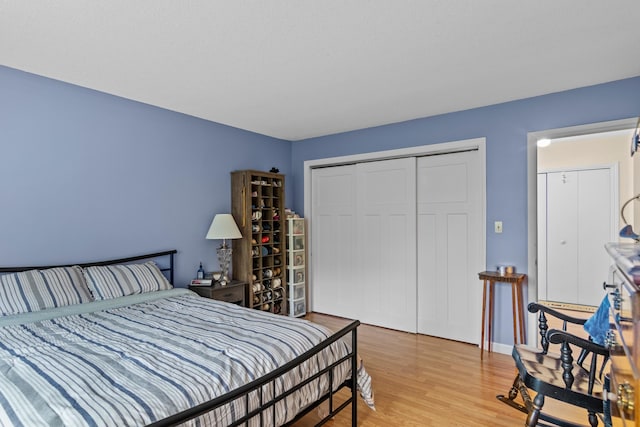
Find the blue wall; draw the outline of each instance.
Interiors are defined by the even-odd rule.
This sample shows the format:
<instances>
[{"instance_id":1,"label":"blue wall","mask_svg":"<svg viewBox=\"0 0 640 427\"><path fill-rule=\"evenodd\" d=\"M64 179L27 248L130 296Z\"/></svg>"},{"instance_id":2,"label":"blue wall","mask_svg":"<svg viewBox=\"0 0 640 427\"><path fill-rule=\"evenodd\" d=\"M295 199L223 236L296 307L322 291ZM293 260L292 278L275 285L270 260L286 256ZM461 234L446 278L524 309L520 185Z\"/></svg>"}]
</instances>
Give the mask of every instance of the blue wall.
<instances>
[{"instance_id":1,"label":"blue wall","mask_svg":"<svg viewBox=\"0 0 640 427\"><path fill-rule=\"evenodd\" d=\"M230 212L230 171L242 169L268 170L275 165L285 174L290 174L291 143L207 121L0 66L0 252L0 265L41 265L109 259L168 249L178 248L176 286L184 286L194 275L201 260L209 270L217 269L215 249L220 242L203 238L215 213Z\"/></svg>"},{"instance_id":2,"label":"blue wall","mask_svg":"<svg viewBox=\"0 0 640 427\"><path fill-rule=\"evenodd\" d=\"M486 227L488 232L486 241L487 269L493 270L497 264L514 264L520 272L527 272L527 132L543 130L640 116L640 77L563 92L395 124L295 142L292 146L292 170L295 180L289 180L289 185L293 184L294 210L304 212L303 161L417 146L482 137L486 138L487 162ZM508 287L498 286L498 307L503 309L495 315L498 327L497 342L512 343L511 326L511 304ZM493 223L496 219L503 221L504 233L493 234Z\"/></svg>"},{"instance_id":3,"label":"blue wall","mask_svg":"<svg viewBox=\"0 0 640 427\"><path fill-rule=\"evenodd\" d=\"M176 286L187 284L201 260L209 270L218 268L214 253L218 242L203 239L214 213L230 211L230 171L242 169L268 170L275 165L287 176L287 206L303 213L303 161L308 160L401 148L481 137L487 138L487 230L492 230L493 220L503 220L504 234L487 234L487 268L503 263L513 263L522 273L527 271L527 132L633 117L640 115L640 77L533 98L395 124L295 142L279 140L0 66L0 265L49 264L98 260L174 248L179 249ZM510 342L510 297L506 289L499 289L498 342Z\"/></svg>"}]
</instances>

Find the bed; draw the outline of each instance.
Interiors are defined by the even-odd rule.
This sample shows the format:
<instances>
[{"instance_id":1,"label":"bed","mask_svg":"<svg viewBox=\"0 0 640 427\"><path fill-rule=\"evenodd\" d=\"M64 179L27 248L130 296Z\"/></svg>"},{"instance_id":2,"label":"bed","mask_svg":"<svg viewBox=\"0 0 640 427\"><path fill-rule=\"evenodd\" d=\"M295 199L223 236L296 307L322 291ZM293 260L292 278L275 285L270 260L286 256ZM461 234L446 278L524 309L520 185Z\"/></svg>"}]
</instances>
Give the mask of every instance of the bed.
<instances>
[{"instance_id":1,"label":"bed","mask_svg":"<svg viewBox=\"0 0 640 427\"><path fill-rule=\"evenodd\" d=\"M351 406L352 425L357 425L357 389L366 403L373 408L370 378L357 355L357 320L335 333L319 325L300 319L270 314L200 297L189 290L172 286L175 250L96 263L48 267L0 267L0 425L30 426L142 426L192 425L197 426L271 426L290 425L322 404L324 415L317 425L323 424L339 412ZM342 388L351 389L347 395L337 393Z\"/></svg>"}]
</instances>

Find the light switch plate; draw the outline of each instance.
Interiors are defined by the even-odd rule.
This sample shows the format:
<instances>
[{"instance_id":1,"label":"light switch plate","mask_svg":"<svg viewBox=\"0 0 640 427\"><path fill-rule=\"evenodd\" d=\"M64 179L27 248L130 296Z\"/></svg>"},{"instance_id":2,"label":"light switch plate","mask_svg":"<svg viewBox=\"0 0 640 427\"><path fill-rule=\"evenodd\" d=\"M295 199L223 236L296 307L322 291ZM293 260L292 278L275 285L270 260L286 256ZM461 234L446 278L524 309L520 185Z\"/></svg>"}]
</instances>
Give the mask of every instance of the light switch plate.
<instances>
[{"instance_id":1,"label":"light switch plate","mask_svg":"<svg viewBox=\"0 0 640 427\"><path fill-rule=\"evenodd\" d=\"M502 221L495 221L494 224L494 229L495 233L502 233L503 229L503 225Z\"/></svg>"}]
</instances>

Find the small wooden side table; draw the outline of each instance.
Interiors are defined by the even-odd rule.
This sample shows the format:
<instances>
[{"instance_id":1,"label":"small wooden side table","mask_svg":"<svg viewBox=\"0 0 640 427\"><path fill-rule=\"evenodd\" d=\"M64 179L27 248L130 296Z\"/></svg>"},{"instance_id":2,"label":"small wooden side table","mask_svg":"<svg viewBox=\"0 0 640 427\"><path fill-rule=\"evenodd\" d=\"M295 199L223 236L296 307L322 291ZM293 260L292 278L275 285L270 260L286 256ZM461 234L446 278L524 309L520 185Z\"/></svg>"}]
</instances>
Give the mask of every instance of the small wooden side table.
<instances>
[{"instance_id":1,"label":"small wooden side table","mask_svg":"<svg viewBox=\"0 0 640 427\"><path fill-rule=\"evenodd\" d=\"M481 336L481 360L483 357L484 351L485 329L485 322L489 323L487 336L488 342L488 351L491 352L492 344L492 328L494 313L494 290L496 282L503 283L510 283L512 291L513 333L514 331L514 345L518 343L518 330L519 332L520 343L525 343L524 318L524 312L522 292L522 284L526 278L525 274L516 273L508 274L501 274L496 271L484 271L479 274L479 279L483 281L482 329ZM489 315L487 321L486 317L487 283L489 286Z\"/></svg>"},{"instance_id":2,"label":"small wooden side table","mask_svg":"<svg viewBox=\"0 0 640 427\"><path fill-rule=\"evenodd\" d=\"M245 307L247 306L245 297L246 291L246 282L233 280L229 284L222 286L216 283L216 284L209 286L189 286L189 289L204 297L236 304Z\"/></svg>"}]
</instances>

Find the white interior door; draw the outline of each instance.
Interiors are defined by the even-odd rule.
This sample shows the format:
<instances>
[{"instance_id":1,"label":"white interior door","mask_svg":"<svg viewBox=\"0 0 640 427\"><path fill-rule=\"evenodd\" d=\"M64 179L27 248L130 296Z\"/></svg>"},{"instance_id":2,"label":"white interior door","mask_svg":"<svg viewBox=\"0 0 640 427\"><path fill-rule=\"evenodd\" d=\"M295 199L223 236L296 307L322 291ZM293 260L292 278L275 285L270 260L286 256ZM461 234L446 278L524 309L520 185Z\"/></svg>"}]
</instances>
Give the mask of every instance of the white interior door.
<instances>
[{"instance_id":1,"label":"white interior door","mask_svg":"<svg viewBox=\"0 0 640 427\"><path fill-rule=\"evenodd\" d=\"M311 293L313 311L344 317L357 318L358 316L352 311L360 296L356 285L361 281L356 268L354 268L358 254L356 221L356 169L354 165L312 169L312 187L313 209L311 252L311 274L313 275Z\"/></svg>"},{"instance_id":2,"label":"white interior door","mask_svg":"<svg viewBox=\"0 0 640 427\"><path fill-rule=\"evenodd\" d=\"M579 202L578 213L578 234L580 238L580 245L578 253L578 276L577 303L583 305L598 306L603 299L601 284L607 280L611 261L609 255L602 249L606 243L616 240L617 220L617 187L618 177L613 169L605 168L601 169L589 170L579 172L578 198Z\"/></svg>"},{"instance_id":3,"label":"white interior door","mask_svg":"<svg viewBox=\"0 0 640 427\"><path fill-rule=\"evenodd\" d=\"M481 297L481 287L478 283L477 273L484 270L481 253L482 231L482 203L483 181L480 170L477 151L423 157L418 159L417 170L417 219L418 289L418 332L471 343L479 343L478 321L480 317Z\"/></svg>"},{"instance_id":4,"label":"white interior door","mask_svg":"<svg viewBox=\"0 0 640 427\"><path fill-rule=\"evenodd\" d=\"M613 167L598 168L539 173L538 183L544 182L545 186L539 188L539 216L542 220L539 225L539 280L538 297L542 300L582 305L598 306L602 298L601 289L598 285L606 280L609 267L609 258L603 248L605 243L615 240L617 227L617 186L618 182L617 169ZM544 200L545 204L541 207L540 200Z\"/></svg>"},{"instance_id":5,"label":"white interior door","mask_svg":"<svg viewBox=\"0 0 640 427\"><path fill-rule=\"evenodd\" d=\"M416 333L416 191L415 158L406 158L363 163L357 165L357 239L358 278L354 285L358 290L358 298L356 304L361 314L360 320L366 323Z\"/></svg>"},{"instance_id":6,"label":"white interior door","mask_svg":"<svg viewBox=\"0 0 640 427\"><path fill-rule=\"evenodd\" d=\"M576 171L547 173L547 299L551 301L556 301L577 303L578 275L578 228L577 224L578 210L578 176Z\"/></svg>"}]
</instances>

